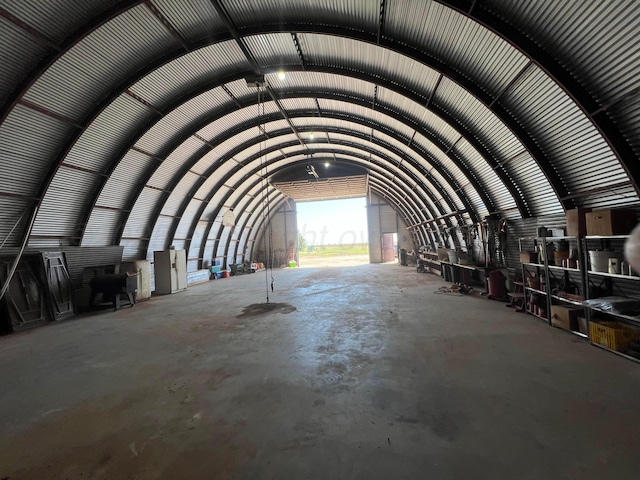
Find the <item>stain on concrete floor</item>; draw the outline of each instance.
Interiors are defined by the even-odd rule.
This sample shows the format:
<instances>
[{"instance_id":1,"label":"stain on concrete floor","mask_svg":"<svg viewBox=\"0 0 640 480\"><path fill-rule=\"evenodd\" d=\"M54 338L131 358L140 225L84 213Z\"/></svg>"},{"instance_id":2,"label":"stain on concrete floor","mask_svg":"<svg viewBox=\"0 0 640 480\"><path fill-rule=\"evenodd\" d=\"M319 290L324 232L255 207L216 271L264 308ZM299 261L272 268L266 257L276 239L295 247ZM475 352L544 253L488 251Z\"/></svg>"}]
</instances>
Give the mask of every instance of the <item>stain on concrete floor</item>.
<instances>
[{"instance_id":1,"label":"stain on concrete floor","mask_svg":"<svg viewBox=\"0 0 640 480\"><path fill-rule=\"evenodd\" d=\"M254 317L274 313L288 314L295 311L296 307L286 303L274 303L272 302L268 303L259 303L250 305L244 308L242 314L235 317L238 318Z\"/></svg>"}]
</instances>

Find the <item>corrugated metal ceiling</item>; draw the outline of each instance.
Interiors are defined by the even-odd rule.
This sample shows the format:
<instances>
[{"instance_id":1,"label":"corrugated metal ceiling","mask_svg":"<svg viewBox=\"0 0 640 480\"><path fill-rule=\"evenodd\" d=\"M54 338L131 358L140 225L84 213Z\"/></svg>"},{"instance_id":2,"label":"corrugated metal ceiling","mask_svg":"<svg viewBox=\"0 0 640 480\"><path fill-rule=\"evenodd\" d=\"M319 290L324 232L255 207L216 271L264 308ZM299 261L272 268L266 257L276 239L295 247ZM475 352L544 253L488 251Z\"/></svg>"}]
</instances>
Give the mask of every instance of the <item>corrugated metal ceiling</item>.
<instances>
[{"instance_id":1,"label":"corrugated metal ceiling","mask_svg":"<svg viewBox=\"0 0 640 480\"><path fill-rule=\"evenodd\" d=\"M556 214L574 206L606 207L617 204L639 208L638 189L640 138L639 60L640 4L632 2L582 4L551 1L507 3L491 0L461 9L463 2L403 0L385 3L384 24L380 24L380 1L226 0L151 0L128 7L109 0L82 2L0 2L0 41L3 47L0 98L0 210L16 212L3 217L2 233L42 196L41 209L33 234L50 237L53 244L107 245L120 240L128 255L140 255L148 245L169 245L176 222L156 218L163 210L178 218L189 211L179 228L181 239L193 237L211 252L210 238L190 231L202 220L212 222L211 213L219 210L214 190L259 190L260 160L283 166L301 161L300 148L348 151L362 163L368 154L378 188L398 182L388 197L400 202L410 194L415 207L395 206L409 216L428 204L434 215L465 207L479 220L492 210L510 218ZM269 90L261 97L243 79L248 74L266 73ZM216 10L217 3L228 15L229 23ZM276 70L287 70L286 79L277 79ZM18 245L24 229L9 240ZM240 202L240 192L224 201ZM615 24L615 29L594 27ZM262 124L269 139L259 132Z\"/></svg>"}]
</instances>

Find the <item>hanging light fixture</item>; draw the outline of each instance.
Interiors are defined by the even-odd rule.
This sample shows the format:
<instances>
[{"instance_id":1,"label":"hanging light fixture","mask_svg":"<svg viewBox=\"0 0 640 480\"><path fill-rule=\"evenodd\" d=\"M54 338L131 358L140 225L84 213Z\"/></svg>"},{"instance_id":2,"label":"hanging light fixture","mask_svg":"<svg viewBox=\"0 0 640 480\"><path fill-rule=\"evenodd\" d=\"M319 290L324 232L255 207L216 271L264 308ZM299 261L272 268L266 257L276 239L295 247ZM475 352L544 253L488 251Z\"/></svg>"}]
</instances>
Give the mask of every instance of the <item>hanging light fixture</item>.
<instances>
[{"instance_id":1,"label":"hanging light fixture","mask_svg":"<svg viewBox=\"0 0 640 480\"><path fill-rule=\"evenodd\" d=\"M227 210L223 216L222 221L223 225L226 227L231 227L235 225L235 215L233 211L231 210Z\"/></svg>"}]
</instances>

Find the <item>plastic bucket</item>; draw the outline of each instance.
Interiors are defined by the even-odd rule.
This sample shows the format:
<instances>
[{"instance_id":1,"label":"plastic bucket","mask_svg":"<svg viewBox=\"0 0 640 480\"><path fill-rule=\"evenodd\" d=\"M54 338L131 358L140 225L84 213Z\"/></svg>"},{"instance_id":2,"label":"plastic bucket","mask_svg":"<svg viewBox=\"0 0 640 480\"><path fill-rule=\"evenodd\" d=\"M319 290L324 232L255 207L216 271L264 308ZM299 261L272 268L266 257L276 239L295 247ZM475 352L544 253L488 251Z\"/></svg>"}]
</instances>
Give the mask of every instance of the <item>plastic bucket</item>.
<instances>
[{"instance_id":1,"label":"plastic bucket","mask_svg":"<svg viewBox=\"0 0 640 480\"><path fill-rule=\"evenodd\" d=\"M609 258L616 258L616 252L600 251L589 251L589 258L592 271L601 272L608 272Z\"/></svg>"}]
</instances>

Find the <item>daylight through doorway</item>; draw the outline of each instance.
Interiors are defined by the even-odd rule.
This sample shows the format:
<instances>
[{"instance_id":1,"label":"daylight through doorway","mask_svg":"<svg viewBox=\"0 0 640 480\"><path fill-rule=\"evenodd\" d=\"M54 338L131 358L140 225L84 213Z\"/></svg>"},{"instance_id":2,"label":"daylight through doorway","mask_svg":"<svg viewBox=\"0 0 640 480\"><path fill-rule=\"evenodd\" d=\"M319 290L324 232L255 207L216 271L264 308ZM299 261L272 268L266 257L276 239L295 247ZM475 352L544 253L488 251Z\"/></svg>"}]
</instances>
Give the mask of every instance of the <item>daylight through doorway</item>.
<instances>
[{"instance_id":1,"label":"daylight through doorway","mask_svg":"<svg viewBox=\"0 0 640 480\"><path fill-rule=\"evenodd\" d=\"M297 218L299 245L299 267L323 267L356 265L369 263L369 253L368 232L366 208L366 198L356 198L310 202L297 202Z\"/></svg>"}]
</instances>

